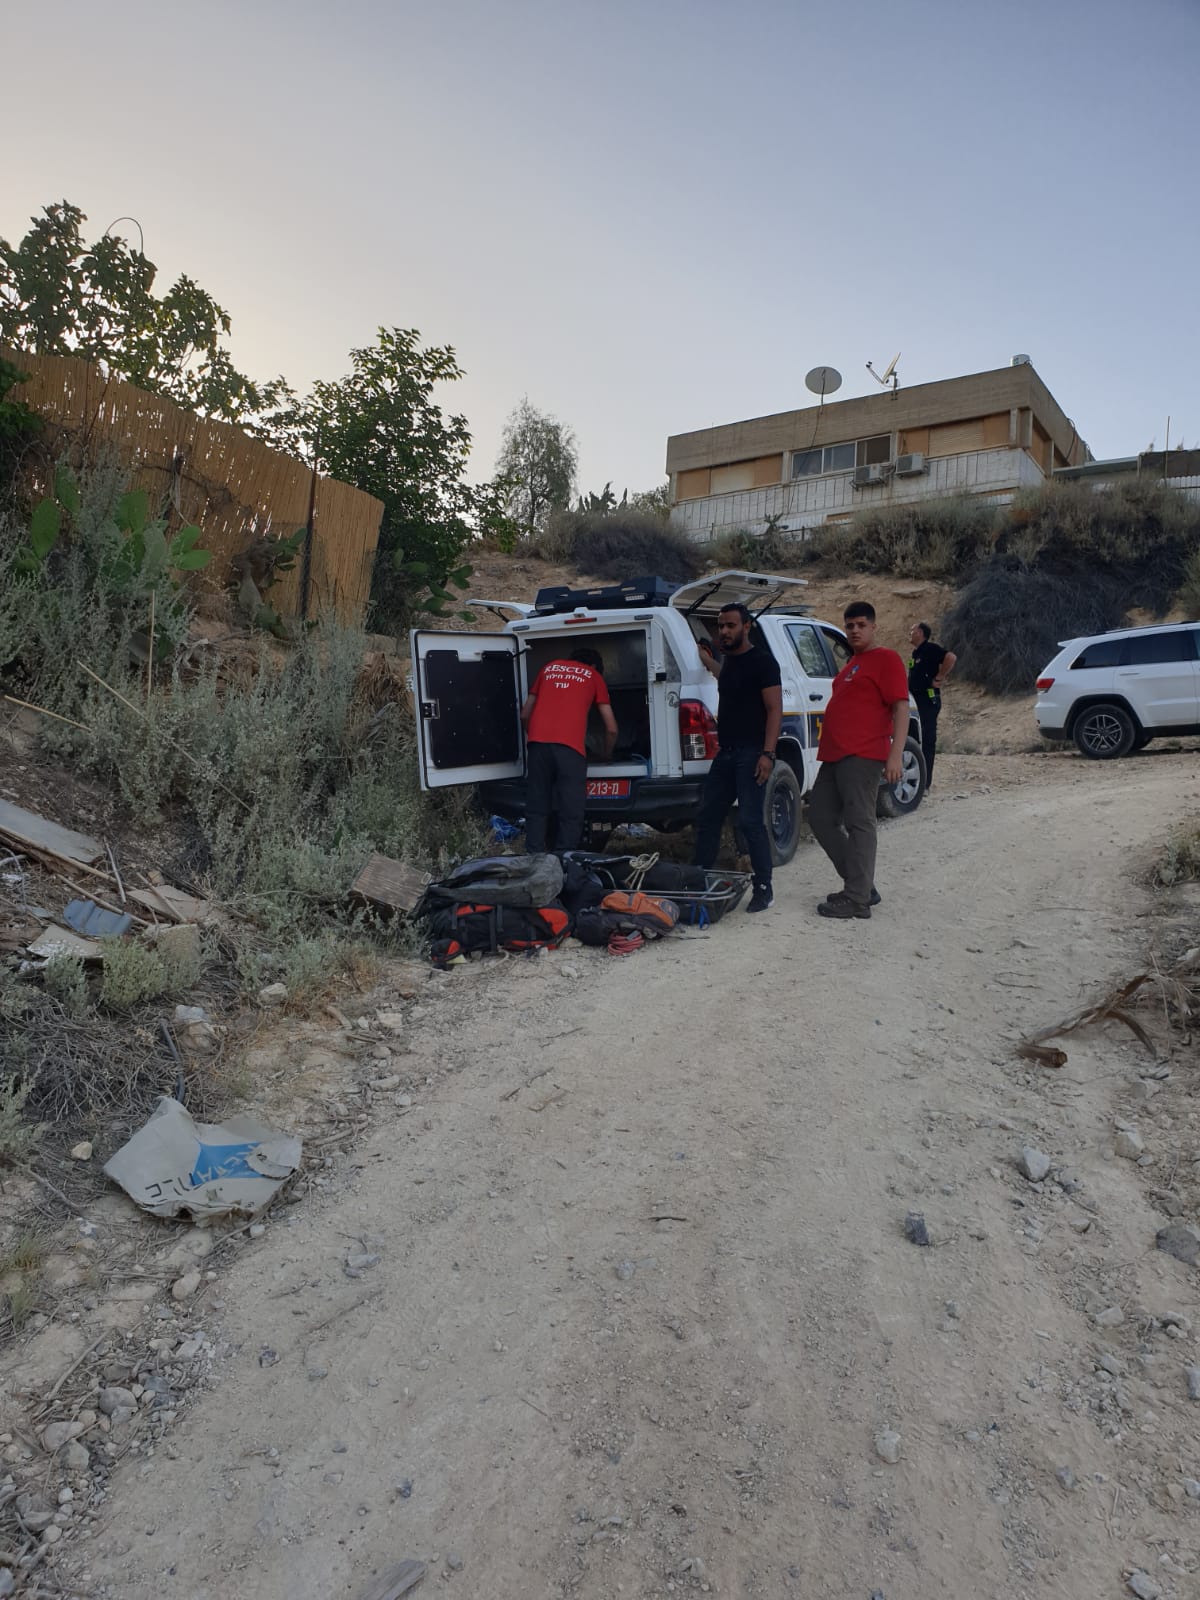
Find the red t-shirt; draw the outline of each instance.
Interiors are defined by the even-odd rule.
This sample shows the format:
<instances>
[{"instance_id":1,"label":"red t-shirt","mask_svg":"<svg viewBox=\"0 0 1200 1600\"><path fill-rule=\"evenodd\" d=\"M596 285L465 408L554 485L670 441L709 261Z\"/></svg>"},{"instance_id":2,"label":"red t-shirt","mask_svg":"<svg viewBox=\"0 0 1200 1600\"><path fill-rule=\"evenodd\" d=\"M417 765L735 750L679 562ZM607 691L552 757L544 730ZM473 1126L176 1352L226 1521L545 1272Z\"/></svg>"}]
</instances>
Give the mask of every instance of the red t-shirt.
<instances>
[{"instance_id":1,"label":"red t-shirt","mask_svg":"<svg viewBox=\"0 0 1200 1600\"><path fill-rule=\"evenodd\" d=\"M834 679L830 701L823 717L817 758L830 763L851 755L885 763L891 750L892 712L895 703L908 700L907 676L901 657L889 648L875 648L854 656Z\"/></svg>"},{"instance_id":2,"label":"red t-shirt","mask_svg":"<svg viewBox=\"0 0 1200 1600\"><path fill-rule=\"evenodd\" d=\"M567 660L553 660L540 670L531 690L536 702L530 717L527 732L527 741L566 745L584 756L588 716L593 705L610 705L609 692L602 676L586 664Z\"/></svg>"}]
</instances>

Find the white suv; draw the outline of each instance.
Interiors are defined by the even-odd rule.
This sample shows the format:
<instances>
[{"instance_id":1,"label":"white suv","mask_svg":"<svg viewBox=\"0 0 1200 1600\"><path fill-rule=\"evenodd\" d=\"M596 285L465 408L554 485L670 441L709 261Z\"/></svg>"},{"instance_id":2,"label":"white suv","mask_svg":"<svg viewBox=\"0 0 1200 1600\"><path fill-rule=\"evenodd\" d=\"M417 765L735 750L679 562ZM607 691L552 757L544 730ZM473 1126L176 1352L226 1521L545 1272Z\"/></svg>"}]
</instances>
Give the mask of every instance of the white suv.
<instances>
[{"instance_id":1,"label":"white suv","mask_svg":"<svg viewBox=\"0 0 1200 1600\"><path fill-rule=\"evenodd\" d=\"M1043 738L1060 741L1072 738L1083 755L1091 759L1115 759L1142 748L1155 737L1200 734L1200 622L1127 629L1068 641L1038 677L1035 715Z\"/></svg>"}]
</instances>

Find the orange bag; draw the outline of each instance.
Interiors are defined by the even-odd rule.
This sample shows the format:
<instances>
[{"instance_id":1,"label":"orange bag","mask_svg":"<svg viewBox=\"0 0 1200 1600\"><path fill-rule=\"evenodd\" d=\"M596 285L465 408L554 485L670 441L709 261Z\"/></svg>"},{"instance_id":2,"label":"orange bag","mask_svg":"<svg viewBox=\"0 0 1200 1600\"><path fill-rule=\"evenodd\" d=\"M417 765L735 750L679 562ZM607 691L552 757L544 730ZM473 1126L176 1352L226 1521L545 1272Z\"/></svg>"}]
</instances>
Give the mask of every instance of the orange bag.
<instances>
[{"instance_id":1,"label":"orange bag","mask_svg":"<svg viewBox=\"0 0 1200 1600\"><path fill-rule=\"evenodd\" d=\"M678 922L679 914L677 907L672 900L639 892L618 891L607 894L601 902L601 910L617 914L628 922L630 930L658 936L672 931Z\"/></svg>"}]
</instances>

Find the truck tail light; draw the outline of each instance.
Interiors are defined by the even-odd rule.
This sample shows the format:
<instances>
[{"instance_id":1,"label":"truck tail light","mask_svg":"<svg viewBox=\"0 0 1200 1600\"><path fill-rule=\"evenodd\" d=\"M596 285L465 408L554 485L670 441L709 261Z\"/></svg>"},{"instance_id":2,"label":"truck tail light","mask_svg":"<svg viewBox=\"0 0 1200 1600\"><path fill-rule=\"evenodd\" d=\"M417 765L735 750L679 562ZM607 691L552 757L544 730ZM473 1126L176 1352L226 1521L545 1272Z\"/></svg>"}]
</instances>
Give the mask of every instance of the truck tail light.
<instances>
[{"instance_id":1,"label":"truck tail light","mask_svg":"<svg viewBox=\"0 0 1200 1600\"><path fill-rule=\"evenodd\" d=\"M1048 691L1053 685L1056 680L1052 677L1043 677L1036 680L1036 687L1039 692Z\"/></svg>"},{"instance_id":2,"label":"truck tail light","mask_svg":"<svg viewBox=\"0 0 1200 1600\"><path fill-rule=\"evenodd\" d=\"M717 726L714 718L702 701L684 699L679 702L679 728L683 760L713 759L716 755L718 748Z\"/></svg>"}]
</instances>

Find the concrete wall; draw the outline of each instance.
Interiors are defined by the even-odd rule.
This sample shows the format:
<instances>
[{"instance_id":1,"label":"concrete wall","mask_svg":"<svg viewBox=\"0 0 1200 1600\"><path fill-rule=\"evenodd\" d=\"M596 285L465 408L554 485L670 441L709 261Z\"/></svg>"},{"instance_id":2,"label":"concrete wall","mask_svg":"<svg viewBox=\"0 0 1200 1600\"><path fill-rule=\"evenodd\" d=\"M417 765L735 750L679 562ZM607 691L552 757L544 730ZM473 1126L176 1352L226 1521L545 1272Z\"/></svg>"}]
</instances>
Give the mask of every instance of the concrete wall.
<instances>
[{"instance_id":1,"label":"concrete wall","mask_svg":"<svg viewBox=\"0 0 1200 1600\"><path fill-rule=\"evenodd\" d=\"M855 490L850 472L803 479L789 483L688 500L673 507L671 525L702 541L739 527L760 532L770 516L780 515L784 526L793 530L817 526L827 520L879 505L901 505L956 494L980 495L1002 504L1020 489L1038 486L1046 480L1026 449L1007 447L931 459L928 473L914 477L890 477L885 484Z\"/></svg>"}]
</instances>

